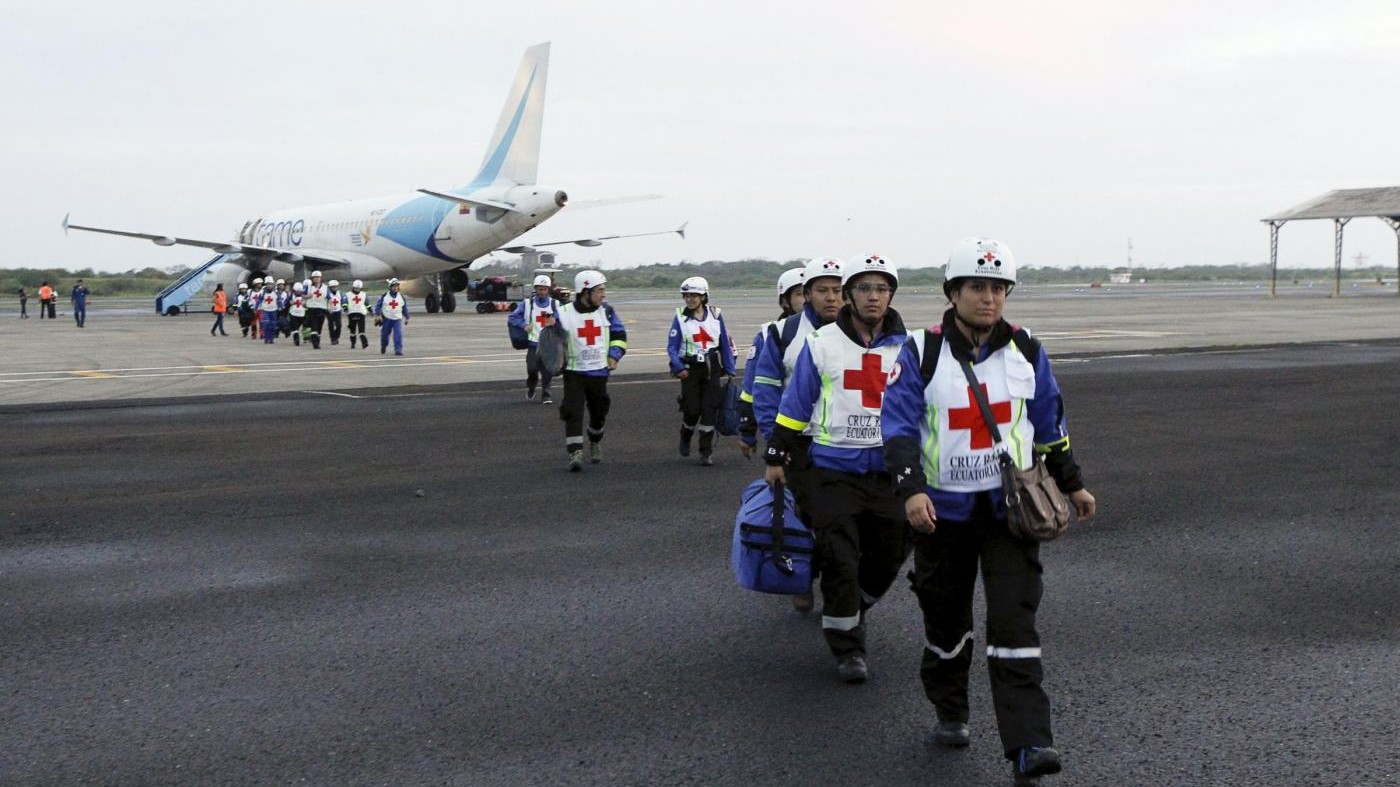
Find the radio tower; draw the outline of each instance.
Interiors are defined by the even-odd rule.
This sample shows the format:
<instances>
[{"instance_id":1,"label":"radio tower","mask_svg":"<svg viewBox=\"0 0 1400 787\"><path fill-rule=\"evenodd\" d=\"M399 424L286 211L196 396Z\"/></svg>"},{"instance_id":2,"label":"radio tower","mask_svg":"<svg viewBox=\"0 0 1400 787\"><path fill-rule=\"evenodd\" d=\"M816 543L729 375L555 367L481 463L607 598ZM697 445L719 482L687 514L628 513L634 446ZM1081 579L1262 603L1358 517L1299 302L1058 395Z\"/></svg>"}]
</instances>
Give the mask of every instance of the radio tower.
<instances>
[{"instance_id":1,"label":"radio tower","mask_svg":"<svg viewBox=\"0 0 1400 787\"><path fill-rule=\"evenodd\" d=\"M1127 253L1126 266L1130 274L1131 274L1133 267L1132 253L1133 249L1132 239L1129 236L1127 244Z\"/></svg>"}]
</instances>

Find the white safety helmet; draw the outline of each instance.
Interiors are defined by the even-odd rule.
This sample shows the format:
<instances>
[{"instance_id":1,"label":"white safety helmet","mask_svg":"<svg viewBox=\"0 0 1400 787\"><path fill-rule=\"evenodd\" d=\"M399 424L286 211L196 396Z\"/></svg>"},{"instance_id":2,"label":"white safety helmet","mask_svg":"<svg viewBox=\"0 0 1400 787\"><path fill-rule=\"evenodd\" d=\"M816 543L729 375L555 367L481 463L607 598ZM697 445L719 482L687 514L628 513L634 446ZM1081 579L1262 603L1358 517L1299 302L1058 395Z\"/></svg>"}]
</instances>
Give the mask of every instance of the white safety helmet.
<instances>
[{"instance_id":1,"label":"white safety helmet","mask_svg":"<svg viewBox=\"0 0 1400 787\"><path fill-rule=\"evenodd\" d=\"M263 279L261 278L256 278L251 281L255 285L259 285L263 283Z\"/></svg>"},{"instance_id":2,"label":"white safety helmet","mask_svg":"<svg viewBox=\"0 0 1400 787\"><path fill-rule=\"evenodd\" d=\"M833 257L816 257L805 264L803 278L804 288L812 283L815 279L823 277L834 277L841 279L845 264L841 259Z\"/></svg>"},{"instance_id":3,"label":"white safety helmet","mask_svg":"<svg viewBox=\"0 0 1400 787\"><path fill-rule=\"evenodd\" d=\"M805 268L794 268L783 272L777 280L777 293L779 297L785 296L793 287L802 286L805 274Z\"/></svg>"},{"instance_id":4,"label":"white safety helmet","mask_svg":"<svg viewBox=\"0 0 1400 787\"><path fill-rule=\"evenodd\" d=\"M299 293L303 291L304 287L301 283L293 283L292 288L293 292Z\"/></svg>"},{"instance_id":5,"label":"white safety helmet","mask_svg":"<svg viewBox=\"0 0 1400 787\"><path fill-rule=\"evenodd\" d=\"M352 282L352 288L357 289L362 289L364 285L362 280L357 279Z\"/></svg>"},{"instance_id":6,"label":"white safety helmet","mask_svg":"<svg viewBox=\"0 0 1400 787\"><path fill-rule=\"evenodd\" d=\"M333 280L328 281L327 284L328 287L338 287L339 285L338 280L331 279Z\"/></svg>"},{"instance_id":7,"label":"white safety helmet","mask_svg":"<svg viewBox=\"0 0 1400 787\"><path fill-rule=\"evenodd\" d=\"M602 272L590 269L579 272L575 277L574 282L574 289L576 293L581 293L586 290L606 283L606 278Z\"/></svg>"},{"instance_id":8,"label":"white safety helmet","mask_svg":"<svg viewBox=\"0 0 1400 787\"><path fill-rule=\"evenodd\" d=\"M897 269L894 263L880 256L871 254L862 256L846 264L843 272L842 285L843 291L850 281L860 275L867 273L875 273L882 274L888 279L892 291L898 288L898 276Z\"/></svg>"},{"instance_id":9,"label":"white safety helmet","mask_svg":"<svg viewBox=\"0 0 1400 787\"><path fill-rule=\"evenodd\" d=\"M694 276L686 279L680 284L680 291L683 295L688 294L708 295L709 287L707 280L704 277Z\"/></svg>"},{"instance_id":10,"label":"white safety helmet","mask_svg":"<svg viewBox=\"0 0 1400 787\"><path fill-rule=\"evenodd\" d=\"M305 279L301 282L303 289L309 289L312 285L311 279Z\"/></svg>"},{"instance_id":11,"label":"white safety helmet","mask_svg":"<svg viewBox=\"0 0 1400 787\"><path fill-rule=\"evenodd\" d=\"M246 283L239 283L238 287L241 291L242 290L248 289L249 285Z\"/></svg>"},{"instance_id":12,"label":"white safety helmet","mask_svg":"<svg viewBox=\"0 0 1400 787\"><path fill-rule=\"evenodd\" d=\"M396 278L392 277L387 280L387 285L391 286L400 284L400 281Z\"/></svg>"},{"instance_id":13,"label":"white safety helmet","mask_svg":"<svg viewBox=\"0 0 1400 787\"><path fill-rule=\"evenodd\" d=\"M1003 281L1008 284L1008 293L1017 281L1016 262L1011 249L995 239L976 237L960 240L951 252L945 267L943 288L945 295L949 295L959 279L968 278L985 278Z\"/></svg>"},{"instance_id":14,"label":"white safety helmet","mask_svg":"<svg viewBox=\"0 0 1400 787\"><path fill-rule=\"evenodd\" d=\"M535 276L533 282L533 287L552 287L553 285L551 278L547 275L542 274Z\"/></svg>"},{"instance_id":15,"label":"white safety helmet","mask_svg":"<svg viewBox=\"0 0 1400 787\"><path fill-rule=\"evenodd\" d=\"M311 274L311 278L323 277L322 276L322 272L318 270L319 271L313 271Z\"/></svg>"},{"instance_id":16,"label":"white safety helmet","mask_svg":"<svg viewBox=\"0 0 1400 787\"><path fill-rule=\"evenodd\" d=\"M276 285L285 285L286 283L285 279L280 278L275 281Z\"/></svg>"}]
</instances>

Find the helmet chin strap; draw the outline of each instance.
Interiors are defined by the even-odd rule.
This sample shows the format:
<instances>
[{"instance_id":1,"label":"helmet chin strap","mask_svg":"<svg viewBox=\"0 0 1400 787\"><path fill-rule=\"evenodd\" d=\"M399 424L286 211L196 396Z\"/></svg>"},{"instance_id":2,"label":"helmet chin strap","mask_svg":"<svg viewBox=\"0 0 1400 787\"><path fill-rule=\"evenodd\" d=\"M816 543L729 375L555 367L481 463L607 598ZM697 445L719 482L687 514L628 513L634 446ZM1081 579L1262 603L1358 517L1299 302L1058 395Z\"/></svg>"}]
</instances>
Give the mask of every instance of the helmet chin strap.
<instances>
[{"instance_id":1,"label":"helmet chin strap","mask_svg":"<svg viewBox=\"0 0 1400 787\"><path fill-rule=\"evenodd\" d=\"M971 341L974 347L980 347L989 336L995 326L984 329L980 329L963 318L955 307L954 312L955 321L966 327L971 336ZM982 334L979 339L979 333Z\"/></svg>"}]
</instances>

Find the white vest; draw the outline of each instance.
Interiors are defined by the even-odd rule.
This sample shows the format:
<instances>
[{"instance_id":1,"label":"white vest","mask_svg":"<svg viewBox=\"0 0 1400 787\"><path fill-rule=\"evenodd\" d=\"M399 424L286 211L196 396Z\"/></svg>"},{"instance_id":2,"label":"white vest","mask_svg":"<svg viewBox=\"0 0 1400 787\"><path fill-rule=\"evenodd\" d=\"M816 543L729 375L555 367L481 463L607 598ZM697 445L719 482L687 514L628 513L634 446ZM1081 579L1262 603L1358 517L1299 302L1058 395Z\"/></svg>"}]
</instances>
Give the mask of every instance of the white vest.
<instances>
[{"instance_id":1,"label":"white vest","mask_svg":"<svg viewBox=\"0 0 1400 787\"><path fill-rule=\"evenodd\" d=\"M567 332L569 356L566 368L571 371L590 371L606 368L610 338L610 325L604 305L594 311L582 314L576 311L573 302L559 307L559 324Z\"/></svg>"},{"instance_id":2,"label":"white vest","mask_svg":"<svg viewBox=\"0 0 1400 787\"><path fill-rule=\"evenodd\" d=\"M805 342L822 381L821 393L811 416L811 433L815 442L829 447L865 449L882 446L881 409L885 384L902 348L902 342L867 349L854 342L834 322L810 332Z\"/></svg>"},{"instance_id":3,"label":"white vest","mask_svg":"<svg viewBox=\"0 0 1400 787\"><path fill-rule=\"evenodd\" d=\"M370 311L369 296L366 292L362 291L357 292L353 290L345 296L348 312L352 314L368 314Z\"/></svg>"},{"instance_id":4,"label":"white vest","mask_svg":"<svg viewBox=\"0 0 1400 787\"><path fill-rule=\"evenodd\" d=\"M330 289L324 284L318 286L314 284L305 291L305 304L306 308L314 308L323 309L327 308L327 297Z\"/></svg>"},{"instance_id":5,"label":"white vest","mask_svg":"<svg viewBox=\"0 0 1400 787\"><path fill-rule=\"evenodd\" d=\"M273 290L264 290L259 293L258 298L258 307L261 311L270 312L275 312L278 310L277 301L277 293Z\"/></svg>"},{"instance_id":6,"label":"white vest","mask_svg":"<svg viewBox=\"0 0 1400 787\"><path fill-rule=\"evenodd\" d=\"M787 378L791 378L797 359L801 352L807 336L817 329L808 318L807 312L804 310L787 319L795 319L799 321L797 330L791 343L785 348L782 360ZM781 336L784 322L779 320L776 324L779 336Z\"/></svg>"},{"instance_id":7,"label":"white vest","mask_svg":"<svg viewBox=\"0 0 1400 787\"><path fill-rule=\"evenodd\" d=\"M305 297L301 295L293 293L291 299L288 311L289 315L294 316L304 316L306 312Z\"/></svg>"},{"instance_id":8,"label":"white vest","mask_svg":"<svg viewBox=\"0 0 1400 787\"><path fill-rule=\"evenodd\" d=\"M544 308L539 307L535 302L535 298L532 294L525 302L524 322L529 341L537 343L542 326L538 321L538 317L542 314L548 314L552 316L553 311L559 307L559 302L553 298L549 298L549 306Z\"/></svg>"},{"instance_id":9,"label":"white vest","mask_svg":"<svg viewBox=\"0 0 1400 787\"><path fill-rule=\"evenodd\" d=\"M971 394L967 380L947 341L938 341L940 355L934 376L924 390L925 414L920 423L920 438L925 476L930 487L952 492L975 492L1001 488L998 454L976 399ZM1005 447L1020 468L1029 468L1033 460L1034 428L1027 414L1026 402L1034 397L1036 382L1034 366L1021 353L1013 341L973 367L974 372L987 393L987 399L1002 435ZM922 360L924 332L919 331L912 335ZM901 372L919 374L917 367Z\"/></svg>"},{"instance_id":10,"label":"white vest","mask_svg":"<svg viewBox=\"0 0 1400 787\"><path fill-rule=\"evenodd\" d=\"M396 293L385 293L380 311L380 315L383 319L396 320L402 320L405 302L405 298L402 292Z\"/></svg>"},{"instance_id":11,"label":"white vest","mask_svg":"<svg viewBox=\"0 0 1400 787\"><path fill-rule=\"evenodd\" d=\"M704 320L686 317L682 308L676 310L676 320L682 334L683 344L682 352L685 360L703 362L707 353L719 349L722 329L719 319L719 311L715 308L707 306Z\"/></svg>"}]
</instances>

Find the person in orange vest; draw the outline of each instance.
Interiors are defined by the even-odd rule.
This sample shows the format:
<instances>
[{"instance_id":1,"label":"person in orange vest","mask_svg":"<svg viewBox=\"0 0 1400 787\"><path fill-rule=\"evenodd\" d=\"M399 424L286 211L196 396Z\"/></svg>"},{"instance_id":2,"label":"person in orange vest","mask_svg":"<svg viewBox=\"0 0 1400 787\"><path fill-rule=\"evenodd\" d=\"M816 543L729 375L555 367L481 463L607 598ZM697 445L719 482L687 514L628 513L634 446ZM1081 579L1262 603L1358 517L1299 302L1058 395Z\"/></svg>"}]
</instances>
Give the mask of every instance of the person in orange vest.
<instances>
[{"instance_id":1,"label":"person in orange vest","mask_svg":"<svg viewBox=\"0 0 1400 787\"><path fill-rule=\"evenodd\" d=\"M54 289L47 281L43 281L39 291L40 306L39 315L41 320L46 316L50 319L56 319L56 310L55 306L56 294Z\"/></svg>"},{"instance_id":2,"label":"person in orange vest","mask_svg":"<svg viewBox=\"0 0 1400 787\"><path fill-rule=\"evenodd\" d=\"M225 336L229 336L224 330L223 323L224 317L228 309L227 295L224 289L223 283L218 283L213 294L213 298L212 311L215 316L214 323L210 331L211 336L214 336L216 331Z\"/></svg>"}]
</instances>

